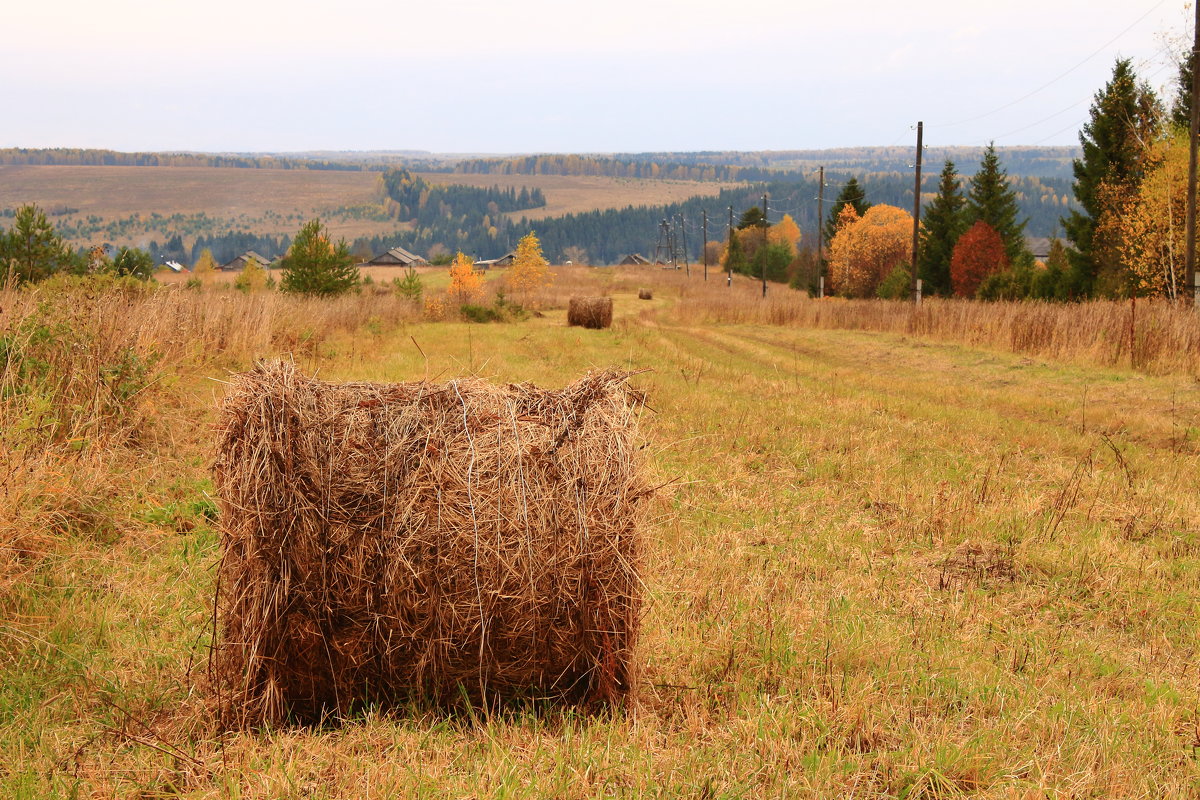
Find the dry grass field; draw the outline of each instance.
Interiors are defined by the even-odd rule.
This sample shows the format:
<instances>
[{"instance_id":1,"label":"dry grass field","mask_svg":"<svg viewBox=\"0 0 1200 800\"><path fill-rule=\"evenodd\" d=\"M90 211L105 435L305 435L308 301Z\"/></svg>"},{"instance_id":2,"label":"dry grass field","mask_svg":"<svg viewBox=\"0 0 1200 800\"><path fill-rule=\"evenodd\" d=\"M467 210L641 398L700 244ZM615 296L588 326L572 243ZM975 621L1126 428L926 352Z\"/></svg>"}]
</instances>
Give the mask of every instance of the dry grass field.
<instances>
[{"instance_id":1,"label":"dry grass field","mask_svg":"<svg viewBox=\"0 0 1200 800\"><path fill-rule=\"evenodd\" d=\"M263 235L295 234L302 222L317 216L326 217L332 234L349 239L396 231L396 223L369 220L329 218L331 210L377 203L378 173L185 167L49 166L0 166L0 208L13 208L32 201L47 209L76 209L53 219L59 227L93 216L106 222L154 212L162 216L205 214L221 223L219 229L246 228ZM453 175L442 173L422 173L430 183L542 188L548 206L512 215L538 219L580 211L672 202L696 195L716 195L725 184L677 181L598 177ZM163 242L171 233L147 233L144 226L133 226L129 232L111 237L113 245L144 245L152 238ZM91 239L77 239L72 244L89 244Z\"/></svg>"},{"instance_id":2,"label":"dry grass field","mask_svg":"<svg viewBox=\"0 0 1200 800\"><path fill-rule=\"evenodd\" d=\"M372 798L555 797L1168 798L1200 794L1200 692L1196 669L1200 588L1200 388L1197 356L1138 361L1095 342L1094 319L1118 320L1125 307L1106 304L1050 308L929 303L918 315L902 304L800 300L778 286L764 304L751 281L706 286L663 271L560 269L555 288L523 299L543 315L495 325L425 320L420 307L374 291L325 303L223 289L158 291L51 289L0 294L0 492L0 795L7 797ZM227 375L266 355L282 355L328 380L397 381L475 376L561 387L594 366L649 370L633 380L650 395L641 430L659 490L648 534L638 700L626 709L588 715L569 708L370 710L330 726L217 733L204 676L219 538L209 479L215 405ZM566 299L583 293L611 295L616 319L607 331L565 327ZM1163 307L1143 309L1141 339L1196 336L1200 322Z\"/></svg>"}]
</instances>

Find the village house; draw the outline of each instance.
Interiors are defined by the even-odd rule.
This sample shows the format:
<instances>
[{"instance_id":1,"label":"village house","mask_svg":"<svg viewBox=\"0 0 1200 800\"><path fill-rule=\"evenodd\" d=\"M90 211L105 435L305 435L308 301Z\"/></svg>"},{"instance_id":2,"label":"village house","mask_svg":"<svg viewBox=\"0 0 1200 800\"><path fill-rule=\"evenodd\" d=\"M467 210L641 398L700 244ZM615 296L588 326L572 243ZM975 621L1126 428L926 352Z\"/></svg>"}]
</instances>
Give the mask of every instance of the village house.
<instances>
[{"instance_id":1,"label":"village house","mask_svg":"<svg viewBox=\"0 0 1200 800\"><path fill-rule=\"evenodd\" d=\"M398 246L390 249L385 252L374 257L359 266L394 266L407 267L427 265L428 261Z\"/></svg>"},{"instance_id":2,"label":"village house","mask_svg":"<svg viewBox=\"0 0 1200 800\"><path fill-rule=\"evenodd\" d=\"M227 271L239 271L245 269L251 261L257 262L263 269L269 269L271 261L252 250L249 250L230 261L222 265L219 269Z\"/></svg>"},{"instance_id":3,"label":"village house","mask_svg":"<svg viewBox=\"0 0 1200 800\"><path fill-rule=\"evenodd\" d=\"M474 262L475 269L480 270L487 270L494 266L511 266L515 258L515 250L495 259L485 260L479 260Z\"/></svg>"}]
</instances>

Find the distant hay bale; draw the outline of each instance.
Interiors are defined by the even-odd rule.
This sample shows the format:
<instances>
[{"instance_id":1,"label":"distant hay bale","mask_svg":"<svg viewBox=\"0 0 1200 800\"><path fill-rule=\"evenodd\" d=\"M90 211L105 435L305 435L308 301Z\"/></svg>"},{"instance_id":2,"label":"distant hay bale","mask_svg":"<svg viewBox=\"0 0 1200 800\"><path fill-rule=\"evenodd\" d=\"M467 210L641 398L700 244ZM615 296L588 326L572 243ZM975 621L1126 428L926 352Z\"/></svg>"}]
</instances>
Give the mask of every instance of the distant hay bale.
<instances>
[{"instance_id":1,"label":"distant hay bale","mask_svg":"<svg viewBox=\"0 0 1200 800\"><path fill-rule=\"evenodd\" d=\"M221 502L222 559L219 569L210 675L224 727L239 727L340 715L365 703L397 704L416 699L444 705L464 699L485 705L523 697L590 704L622 702L633 685L641 603L639 512L649 491L638 456L636 425L644 397L627 385L628 372L596 372L557 392L525 384L498 386L470 378L446 383L334 384L303 377L290 364L272 363L236 376L223 404L214 480Z\"/></svg>"},{"instance_id":2,"label":"distant hay bale","mask_svg":"<svg viewBox=\"0 0 1200 800\"><path fill-rule=\"evenodd\" d=\"M568 325L596 329L601 329L610 327L612 320L613 303L611 297L573 297L569 299L568 314Z\"/></svg>"},{"instance_id":3,"label":"distant hay bale","mask_svg":"<svg viewBox=\"0 0 1200 800\"><path fill-rule=\"evenodd\" d=\"M648 289L642 288L638 292L638 299L643 300L652 300L652 291Z\"/></svg>"}]
</instances>

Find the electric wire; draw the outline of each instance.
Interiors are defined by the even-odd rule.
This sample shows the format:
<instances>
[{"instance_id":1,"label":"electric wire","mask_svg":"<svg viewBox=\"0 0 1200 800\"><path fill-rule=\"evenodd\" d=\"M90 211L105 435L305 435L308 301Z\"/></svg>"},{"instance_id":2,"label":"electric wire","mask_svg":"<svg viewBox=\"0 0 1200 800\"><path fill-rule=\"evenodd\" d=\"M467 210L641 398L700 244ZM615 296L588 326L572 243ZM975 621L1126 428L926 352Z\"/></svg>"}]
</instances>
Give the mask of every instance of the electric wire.
<instances>
[{"instance_id":1,"label":"electric wire","mask_svg":"<svg viewBox=\"0 0 1200 800\"><path fill-rule=\"evenodd\" d=\"M952 122L942 122L932 123L941 128L952 127L983 119L1017 104L1048 88L1072 73L1097 56L1135 27L1160 7L1165 4L1166 0L1160 0L1132 23L1111 39L1106 42L1090 54L1070 68L1049 81L1016 99L982 114Z\"/></svg>"}]
</instances>

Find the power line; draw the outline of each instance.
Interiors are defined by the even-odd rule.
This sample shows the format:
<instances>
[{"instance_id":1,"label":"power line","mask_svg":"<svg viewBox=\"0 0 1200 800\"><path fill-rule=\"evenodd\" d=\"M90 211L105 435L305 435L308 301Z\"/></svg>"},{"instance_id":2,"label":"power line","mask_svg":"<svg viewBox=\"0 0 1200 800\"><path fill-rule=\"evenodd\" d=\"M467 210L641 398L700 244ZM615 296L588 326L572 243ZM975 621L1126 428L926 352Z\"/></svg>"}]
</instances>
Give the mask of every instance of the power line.
<instances>
[{"instance_id":1,"label":"power line","mask_svg":"<svg viewBox=\"0 0 1200 800\"><path fill-rule=\"evenodd\" d=\"M1078 69L1101 53L1135 27L1161 6L1165 4L1166 0L1161 0L1119 33L1069 69L1041 86L1014 100L984 113L965 119L947 123L933 123L937 127L942 128L955 126L970 123L993 115L1025 100L1053 85Z\"/></svg>"}]
</instances>

